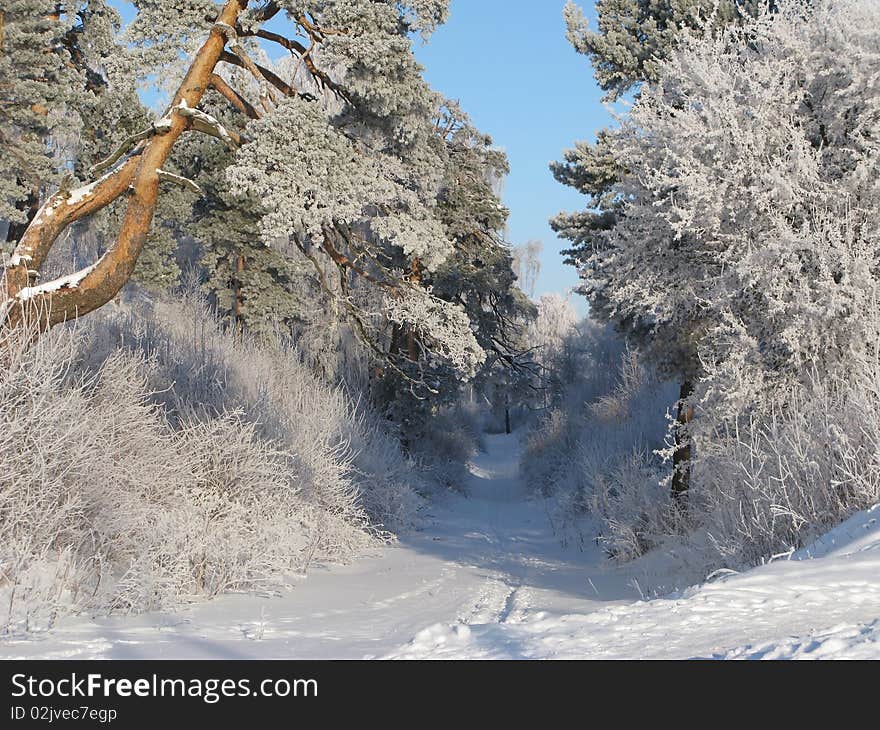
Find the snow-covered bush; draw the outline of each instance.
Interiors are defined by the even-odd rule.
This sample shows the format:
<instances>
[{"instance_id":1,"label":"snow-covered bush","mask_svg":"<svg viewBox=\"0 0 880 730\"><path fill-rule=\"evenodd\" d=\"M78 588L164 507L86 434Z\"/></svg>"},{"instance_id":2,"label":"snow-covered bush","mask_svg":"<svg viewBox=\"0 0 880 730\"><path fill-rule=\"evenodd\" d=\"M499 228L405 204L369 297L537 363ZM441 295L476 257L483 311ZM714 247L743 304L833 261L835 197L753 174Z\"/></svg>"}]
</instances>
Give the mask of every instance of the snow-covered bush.
<instances>
[{"instance_id":1,"label":"snow-covered bush","mask_svg":"<svg viewBox=\"0 0 880 730\"><path fill-rule=\"evenodd\" d=\"M0 599L9 612L2 619L7 629L51 625L57 612L158 609L232 590L248 590L277 584L285 573L306 571L311 563L346 560L374 541L412 523L420 501L410 487L420 479L377 418L341 388L327 387L304 367L294 351L267 349L246 341L235 342L220 329L196 300L178 304L144 302L101 313L80 323L76 331L59 329L30 343L26 332L11 332L2 351L0 374Z\"/></svg>"},{"instance_id":2,"label":"snow-covered bush","mask_svg":"<svg viewBox=\"0 0 880 730\"><path fill-rule=\"evenodd\" d=\"M613 331L586 319L559 349L559 359L549 365L558 378L557 391L553 393L550 404L527 438L523 461L523 472L532 489L556 503L550 514L555 528L564 542L582 541L582 520L598 520L601 539L609 553L622 559L632 557L657 544L661 536L653 532L668 502L667 491L660 486L664 471L662 459L653 452L663 446L667 411L675 401L675 387L660 381Z\"/></svg>"},{"instance_id":3,"label":"snow-covered bush","mask_svg":"<svg viewBox=\"0 0 880 730\"><path fill-rule=\"evenodd\" d=\"M687 571L696 578L720 567L739 569L797 549L854 513L880 501L880 333L867 336L865 353L852 359L846 375L808 367L801 383L793 382L735 412L723 411L731 390L741 386L757 391L759 384L747 381L761 374L744 367L717 366L708 373L715 388L700 403L691 431L695 449L686 514L672 501L669 488L671 465L662 458L671 450L665 425L677 397L675 384L659 382L638 356L615 337L582 327L578 345L568 345L582 375L569 380L527 438L523 469L532 488L556 504L550 515L562 540L576 543L597 525L601 543L616 560L630 560L658 547L675 549Z\"/></svg>"},{"instance_id":4,"label":"snow-covered bush","mask_svg":"<svg viewBox=\"0 0 880 730\"><path fill-rule=\"evenodd\" d=\"M880 341L876 333L869 340L866 353L852 359L848 374L831 373L809 366L802 382L791 384L754 402L751 407L729 418L712 417L710 412L694 421L693 435L697 448L690 499L693 522L707 539L693 542L706 548L705 560L708 564L735 567L755 564L772 555L796 549L853 514L880 501ZM880 321L880 312L875 307L875 322ZM712 399L707 397L706 406L711 409Z\"/></svg>"}]
</instances>

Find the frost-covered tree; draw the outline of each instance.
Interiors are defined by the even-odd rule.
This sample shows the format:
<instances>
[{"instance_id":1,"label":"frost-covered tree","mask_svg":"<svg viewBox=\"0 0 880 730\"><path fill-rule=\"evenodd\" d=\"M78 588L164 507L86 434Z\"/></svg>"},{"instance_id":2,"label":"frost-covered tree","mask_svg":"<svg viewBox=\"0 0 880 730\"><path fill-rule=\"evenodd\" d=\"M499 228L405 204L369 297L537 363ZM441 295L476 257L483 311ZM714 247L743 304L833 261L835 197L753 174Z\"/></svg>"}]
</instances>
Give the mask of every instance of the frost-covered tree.
<instances>
[{"instance_id":1,"label":"frost-covered tree","mask_svg":"<svg viewBox=\"0 0 880 730\"><path fill-rule=\"evenodd\" d=\"M437 298L413 271L435 272L455 250L438 213L438 197L449 151L433 125L439 98L426 84L412 53L413 34L428 35L447 15L447 0L389 1L341 0L269 2L249 8L246 0L231 0L221 5L204 0L188 0L175 4L174 11L153 0L142 0L125 38L133 48L109 75L125 75L131 86L148 76L159 75L177 84L165 114L128 138L97 168L95 181L74 189L64 186L48 196L20 238L4 270L4 314L9 321L21 321L27 306L38 312L45 327L88 313L112 299L131 276L149 240L162 186L177 185L196 191L195 183L179 173L173 157L179 142L191 133L207 135L236 152L222 172L230 193L259 203L258 231L266 247L284 239L311 262L326 291L333 292L366 341L378 350L373 313L362 308L349 291L350 276L367 283L379 294L390 317L418 331L422 345L450 360L465 374L473 374L484 357L461 306ZM114 240L94 263L59 279L37 284L35 278L56 240L67 227L117 202L125 209ZM299 86L296 77L283 78L254 60L257 41L278 44L292 53L311 82ZM201 107L210 88L237 110L247 125L227 126ZM244 89L236 89L217 71L227 66L241 67L257 81L258 99L253 103ZM265 24L276 17L287 17L289 36L266 28ZM326 280L328 267L339 274L338 287ZM402 270L388 251L402 258L408 265Z\"/></svg>"},{"instance_id":2,"label":"frost-covered tree","mask_svg":"<svg viewBox=\"0 0 880 730\"><path fill-rule=\"evenodd\" d=\"M572 372L576 369L567 351L579 319L576 309L568 298L554 292L542 295L537 302L537 315L528 327L527 338L535 361L540 367L540 376L536 379L542 392L541 405L546 408L549 404L551 396L559 390L560 383L574 379L583 373Z\"/></svg>"},{"instance_id":3,"label":"frost-covered tree","mask_svg":"<svg viewBox=\"0 0 880 730\"><path fill-rule=\"evenodd\" d=\"M435 130L446 146L447 162L440 187L438 215L448 238L453 241L454 251L436 271L421 269L414 273L440 299L460 307L467 317L478 343L487 356L472 382L472 387L485 393L491 383L514 380L532 365L524 335L527 323L534 316L534 308L518 287L511 249L501 236L509 213L498 196L498 182L509 171L506 156L492 145L492 140L478 131L457 104L445 100L435 119ZM426 379L433 392L411 392L403 387L399 373L386 373L382 388L392 409L413 432L439 403L454 401L459 395L460 380L445 362L430 358L421 343L417 332L397 325L392 332L390 347L407 354L406 368L414 370Z\"/></svg>"},{"instance_id":4,"label":"frost-covered tree","mask_svg":"<svg viewBox=\"0 0 880 730\"><path fill-rule=\"evenodd\" d=\"M597 29L592 31L581 8L575 2L568 2L563 12L569 40L576 50L590 58L597 82L607 93L607 98L613 100L628 92L637 95L642 83L656 81L660 67L676 47L681 36L699 34L752 16L758 4L750 0L597 0ZM577 190L588 198L586 209L575 213L563 213L551 220L551 226L562 237L572 242L571 248L563 252L568 263L582 269L602 242L604 234L616 223L622 202L614 187L619 180L621 164L611 147L609 130L599 130L595 142L582 141L566 152L563 161L552 163L551 170L558 181ZM602 317L605 303L598 291L584 291L590 300L594 316Z\"/></svg>"},{"instance_id":5,"label":"frost-covered tree","mask_svg":"<svg viewBox=\"0 0 880 730\"><path fill-rule=\"evenodd\" d=\"M569 40L578 52L588 56L593 66L597 82L610 98L615 99L641 82L657 80L659 66L675 46L681 32L686 29L703 28L706 24L723 25L753 12L762 0L597 0L595 6L597 17L597 30L591 30L582 9L570 0L566 5L563 12Z\"/></svg>"},{"instance_id":6,"label":"frost-covered tree","mask_svg":"<svg viewBox=\"0 0 880 730\"><path fill-rule=\"evenodd\" d=\"M513 267L518 280L520 289L530 297L534 297L537 283L541 270L541 256L543 252L543 241L534 239L515 247L513 251Z\"/></svg>"},{"instance_id":7,"label":"frost-covered tree","mask_svg":"<svg viewBox=\"0 0 880 730\"><path fill-rule=\"evenodd\" d=\"M439 212L441 220L456 250L428 281L437 296L461 306L468 315L479 343L488 356L486 366L490 368L495 361L503 368L516 369L521 362L525 346L524 327L534 315L534 308L522 292L515 269L511 248L502 238L509 211L501 203L497 183L509 170L506 155L492 146L492 139L476 130L458 106L447 103L438 119L437 128L446 140L449 160L441 188Z\"/></svg>"},{"instance_id":8,"label":"frost-covered tree","mask_svg":"<svg viewBox=\"0 0 880 730\"><path fill-rule=\"evenodd\" d=\"M598 29L591 30L583 13L575 3L569 1L564 11L569 40L577 50L590 58L596 78L609 100L616 100L628 92L637 97L643 84L657 81L660 70L684 37L689 39L748 21L763 9L771 13L777 4L770 0L600 0L597 4ZM577 267L587 280L595 255L605 244L607 233L618 224L625 202L616 189L625 168L614 149L611 130L600 130L594 142L582 141L566 152L563 161L550 164L557 181L574 188L588 198L586 210L570 213L562 213L551 220L551 228L573 244L564 253L566 263ZM693 333L683 329L674 339L667 341L660 363L661 369L681 382L677 421L684 427L694 415L690 403L694 380L701 370ZM603 291L585 280L580 290L590 301L591 313L600 319L613 320L632 338L644 344L656 340L643 320L619 316ZM676 437L674 489L679 492L686 490L690 450L679 430Z\"/></svg>"},{"instance_id":9,"label":"frost-covered tree","mask_svg":"<svg viewBox=\"0 0 880 730\"><path fill-rule=\"evenodd\" d=\"M198 249L188 255L198 266L204 290L208 293L217 312L237 332L246 331L261 338L283 334L300 310L301 280L312 266L292 253L285 237L280 237L268 246L261 235L262 205L253 196L239 193L226 180L226 170L235 160L236 149L205 135L193 135L181 141L172 157L180 172L198 185L200 192L190 204L182 230L194 239ZM210 89L201 107L225 127L235 128L237 112L217 91Z\"/></svg>"},{"instance_id":10,"label":"frost-covered tree","mask_svg":"<svg viewBox=\"0 0 880 730\"><path fill-rule=\"evenodd\" d=\"M50 150L46 147L46 139L56 121L48 116L49 105L64 93L64 84L55 84L50 81L51 76L66 76L65 55L61 52L51 52L60 46L63 28L51 19L54 2L19 2L5 3L0 15L0 75L6 81L2 86L0 110L0 216L8 222L7 240L16 240L38 203L39 183L54 174Z\"/></svg>"},{"instance_id":11,"label":"frost-covered tree","mask_svg":"<svg viewBox=\"0 0 880 730\"><path fill-rule=\"evenodd\" d=\"M665 368L699 381L699 398L712 394L719 415L739 412L786 382L803 380L810 366L828 373L844 369L867 344L870 320L876 313L880 171L880 97L878 93L880 8L865 0L804 4L788 0L748 22L711 32L682 33L679 48L658 66L656 83L644 86L628 118L602 141L618 168L617 179L608 190L620 210L586 260L585 290L606 316L644 334L648 349Z\"/></svg>"},{"instance_id":12,"label":"frost-covered tree","mask_svg":"<svg viewBox=\"0 0 880 730\"><path fill-rule=\"evenodd\" d=\"M542 295L537 301L537 316L530 326L528 335L531 346L536 349L539 361L546 367L560 354L566 339L571 336L579 318L575 309L570 300L555 292Z\"/></svg>"},{"instance_id":13,"label":"frost-covered tree","mask_svg":"<svg viewBox=\"0 0 880 730\"><path fill-rule=\"evenodd\" d=\"M6 242L16 246L41 204L52 190L71 191L101 173L101 164L125 138L149 125L150 117L138 97L130 52L120 36L120 17L115 9L101 0L84 0L72 3L42 3L38 0L7 3L0 14L1 37L0 64L5 67L3 89L4 101L0 115L0 145L4 145L0 219L7 223ZM180 206L179 196L169 195L159 202L157 218L163 222L148 233L149 247L138 263L136 276L142 283L165 288L177 274L173 260L174 236L166 223ZM87 220L78 222L73 250L57 251L42 272L31 266L31 279L42 273L54 274L60 267L78 263L82 255L93 256L95 247L82 242L99 242L112 235L122 213L120 205L108 205Z\"/></svg>"}]
</instances>

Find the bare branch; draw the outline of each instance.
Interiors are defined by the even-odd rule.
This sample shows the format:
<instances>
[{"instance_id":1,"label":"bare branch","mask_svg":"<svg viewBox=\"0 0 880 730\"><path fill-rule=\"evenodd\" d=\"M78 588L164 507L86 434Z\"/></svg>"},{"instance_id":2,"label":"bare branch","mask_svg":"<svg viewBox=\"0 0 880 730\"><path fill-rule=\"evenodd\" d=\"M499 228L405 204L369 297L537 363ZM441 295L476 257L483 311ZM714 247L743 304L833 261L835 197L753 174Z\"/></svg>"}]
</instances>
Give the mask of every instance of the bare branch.
<instances>
[{"instance_id":1,"label":"bare branch","mask_svg":"<svg viewBox=\"0 0 880 730\"><path fill-rule=\"evenodd\" d=\"M271 71L258 64L253 64L260 76L271 84L277 89L287 96L293 96L298 94L298 91L292 87ZM227 63L246 69L248 68L240 57L225 50L221 55L220 60Z\"/></svg>"},{"instance_id":2,"label":"bare branch","mask_svg":"<svg viewBox=\"0 0 880 730\"><path fill-rule=\"evenodd\" d=\"M91 175L98 174L108 169L127 153L135 147L137 143L150 137L156 134L165 134L170 128L170 120L164 118L148 128L139 132L133 134L123 140L117 148L111 155L92 166L89 171Z\"/></svg>"},{"instance_id":3,"label":"bare branch","mask_svg":"<svg viewBox=\"0 0 880 730\"><path fill-rule=\"evenodd\" d=\"M204 193L202 190L193 180L161 169L157 169L156 172L160 180L170 182L184 189L190 190L200 195Z\"/></svg>"},{"instance_id":4,"label":"bare branch","mask_svg":"<svg viewBox=\"0 0 880 730\"><path fill-rule=\"evenodd\" d=\"M222 77L217 74L212 74L209 82L211 87L228 100L233 107L251 119L258 119L262 117L259 111L252 105L238 92L227 83Z\"/></svg>"},{"instance_id":5,"label":"bare branch","mask_svg":"<svg viewBox=\"0 0 880 730\"><path fill-rule=\"evenodd\" d=\"M259 29L255 31L248 31L238 28L238 34L245 36L253 36L279 44L301 59L310 73L320 84L329 89L338 96L346 101L350 102L350 99L342 88L331 79L325 72L318 68L311 56L312 48L307 48L296 40L287 38L277 33L263 29Z\"/></svg>"},{"instance_id":6,"label":"bare branch","mask_svg":"<svg viewBox=\"0 0 880 730\"><path fill-rule=\"evenodd\" d=\"M246 51L241 45L235 28L225 23L217 22L214 27L220 30L225 36L230 49L232 53L241 63L242 67L249 71L258 82L260 87L260 94L261 102L266 110L269 111L267 100L273 104L277 103L277 99L267 85L265 75L261 73L260 67L250 58Z\"/></svg>"}]
</instances>

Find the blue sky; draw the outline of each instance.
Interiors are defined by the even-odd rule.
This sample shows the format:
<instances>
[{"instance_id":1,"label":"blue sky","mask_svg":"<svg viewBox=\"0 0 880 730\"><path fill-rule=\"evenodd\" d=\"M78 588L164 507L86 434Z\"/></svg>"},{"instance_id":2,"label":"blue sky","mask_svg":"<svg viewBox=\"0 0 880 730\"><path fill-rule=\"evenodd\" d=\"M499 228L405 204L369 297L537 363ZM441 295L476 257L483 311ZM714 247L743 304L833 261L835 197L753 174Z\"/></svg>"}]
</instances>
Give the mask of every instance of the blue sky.
<instances>
[{"instance_id":1,"label":"blue sky","mask_svg":"<svg viewBox=\"0 0 880 730\"><path fill-rule=\"evenodd\" d=\"M566 290L578 283L574 268L563 265L559 251L567 246L551 230L547 220L560 211L584 208L584 197L555 181L548 168L549 161L560 159L563 151L579 139L593 139L596 131L612 120L600 101L602 93L595 82L588 59L576 53L566 39L562 11L566 0L452 0L450 18L417 53L431 85L448 96L459 100L479 128L492 136L496 144L507 152L512 166L503 197L511 212L508 237L516 245L535 238L544 241L543 267L536 294ZM592 0L580 2L592 21L595 16ZM581 297L573 298L582 312L586 309Z\"/></svg>"},{"instance_id":2,"label":"blue sky","mask_svg":"<svg viewBox=\"0 0 880 730\"><path fill-rule=\"evenodd\" d=\"M561 210L577 210L584 206L584 197L555 181L548 168L550 162L561 158L563 151L579 139L593 139L597 130L612 121L600 100L601 92L595 82L588 59L576 53L566 39L562 13L565 0L452 0L450 20L438 29L427 44L418 44L416 53L432 86L447 96L458 100L479 128L492 136L496 145L507 152L512 168L504 189L504 202L510 210L508 238L515 245L535 238L544 242L541 276L537 284L536 295L552 291L564 293L578 282L574 268L563 265L559 251L566 246L551 230L547 220ZM116 3L127 21L132 17L133 7L122 0ZM595 16L592 0L580 2L592 22ZM572 299L583 314L587 307L580 296Z\"/></svg>"}]
</instances>

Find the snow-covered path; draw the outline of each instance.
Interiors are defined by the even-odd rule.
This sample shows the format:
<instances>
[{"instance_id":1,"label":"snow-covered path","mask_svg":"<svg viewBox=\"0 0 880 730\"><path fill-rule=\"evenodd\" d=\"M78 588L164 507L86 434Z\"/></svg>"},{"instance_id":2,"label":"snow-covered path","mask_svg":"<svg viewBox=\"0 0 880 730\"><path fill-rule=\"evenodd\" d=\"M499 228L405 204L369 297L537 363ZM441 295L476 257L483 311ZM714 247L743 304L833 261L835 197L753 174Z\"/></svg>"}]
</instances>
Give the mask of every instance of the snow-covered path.
<instances>
[{"instance_id":1,"label":"snow-covered path","mask_svg":"<svg viewBox=\"0 0 880 730\"><path fill-rule=\"evenodd\" d=\"M622 568L611 565L594 544L564 550L553 533L544 503L529 498L518 476L519 440L514 436L487 436L487 451L473 460L468 498L451 495L434 507L426 528L349 566L317 570L281 597L230 595L171 614L64 620L50 633L0 641L0 658L491 658L880 657L880 509L859 514L833 532L811 551L749 572L660 599L641 601L641 592L668 580L654 572L663 560L644 561Z\"/></svg>"},{"instance_id":2,"label":"snow-covered path","mask_svg":"<svg viewBox=\"0 0 880 730\"><path fill-rule=\"evenodd\" d=\"M468 498L452 494L433 506L424 529L347 566L314 570L306 579L292 579L293 589L280 597L229 595L176 612L93 619L63 619L51 633L0 641L0 657L57 658L349 658L380 657L417 646L442 626L463 639L469 625L519 623L548 605L562 613L588 610L609 600L631 600L638 597L636 590L606 567L599 551L563 550L552 532L543 504L528 500L519 478L519 438L515 435L487 435L487 451L473 460Z\"/></svg>"}]
</instances>

